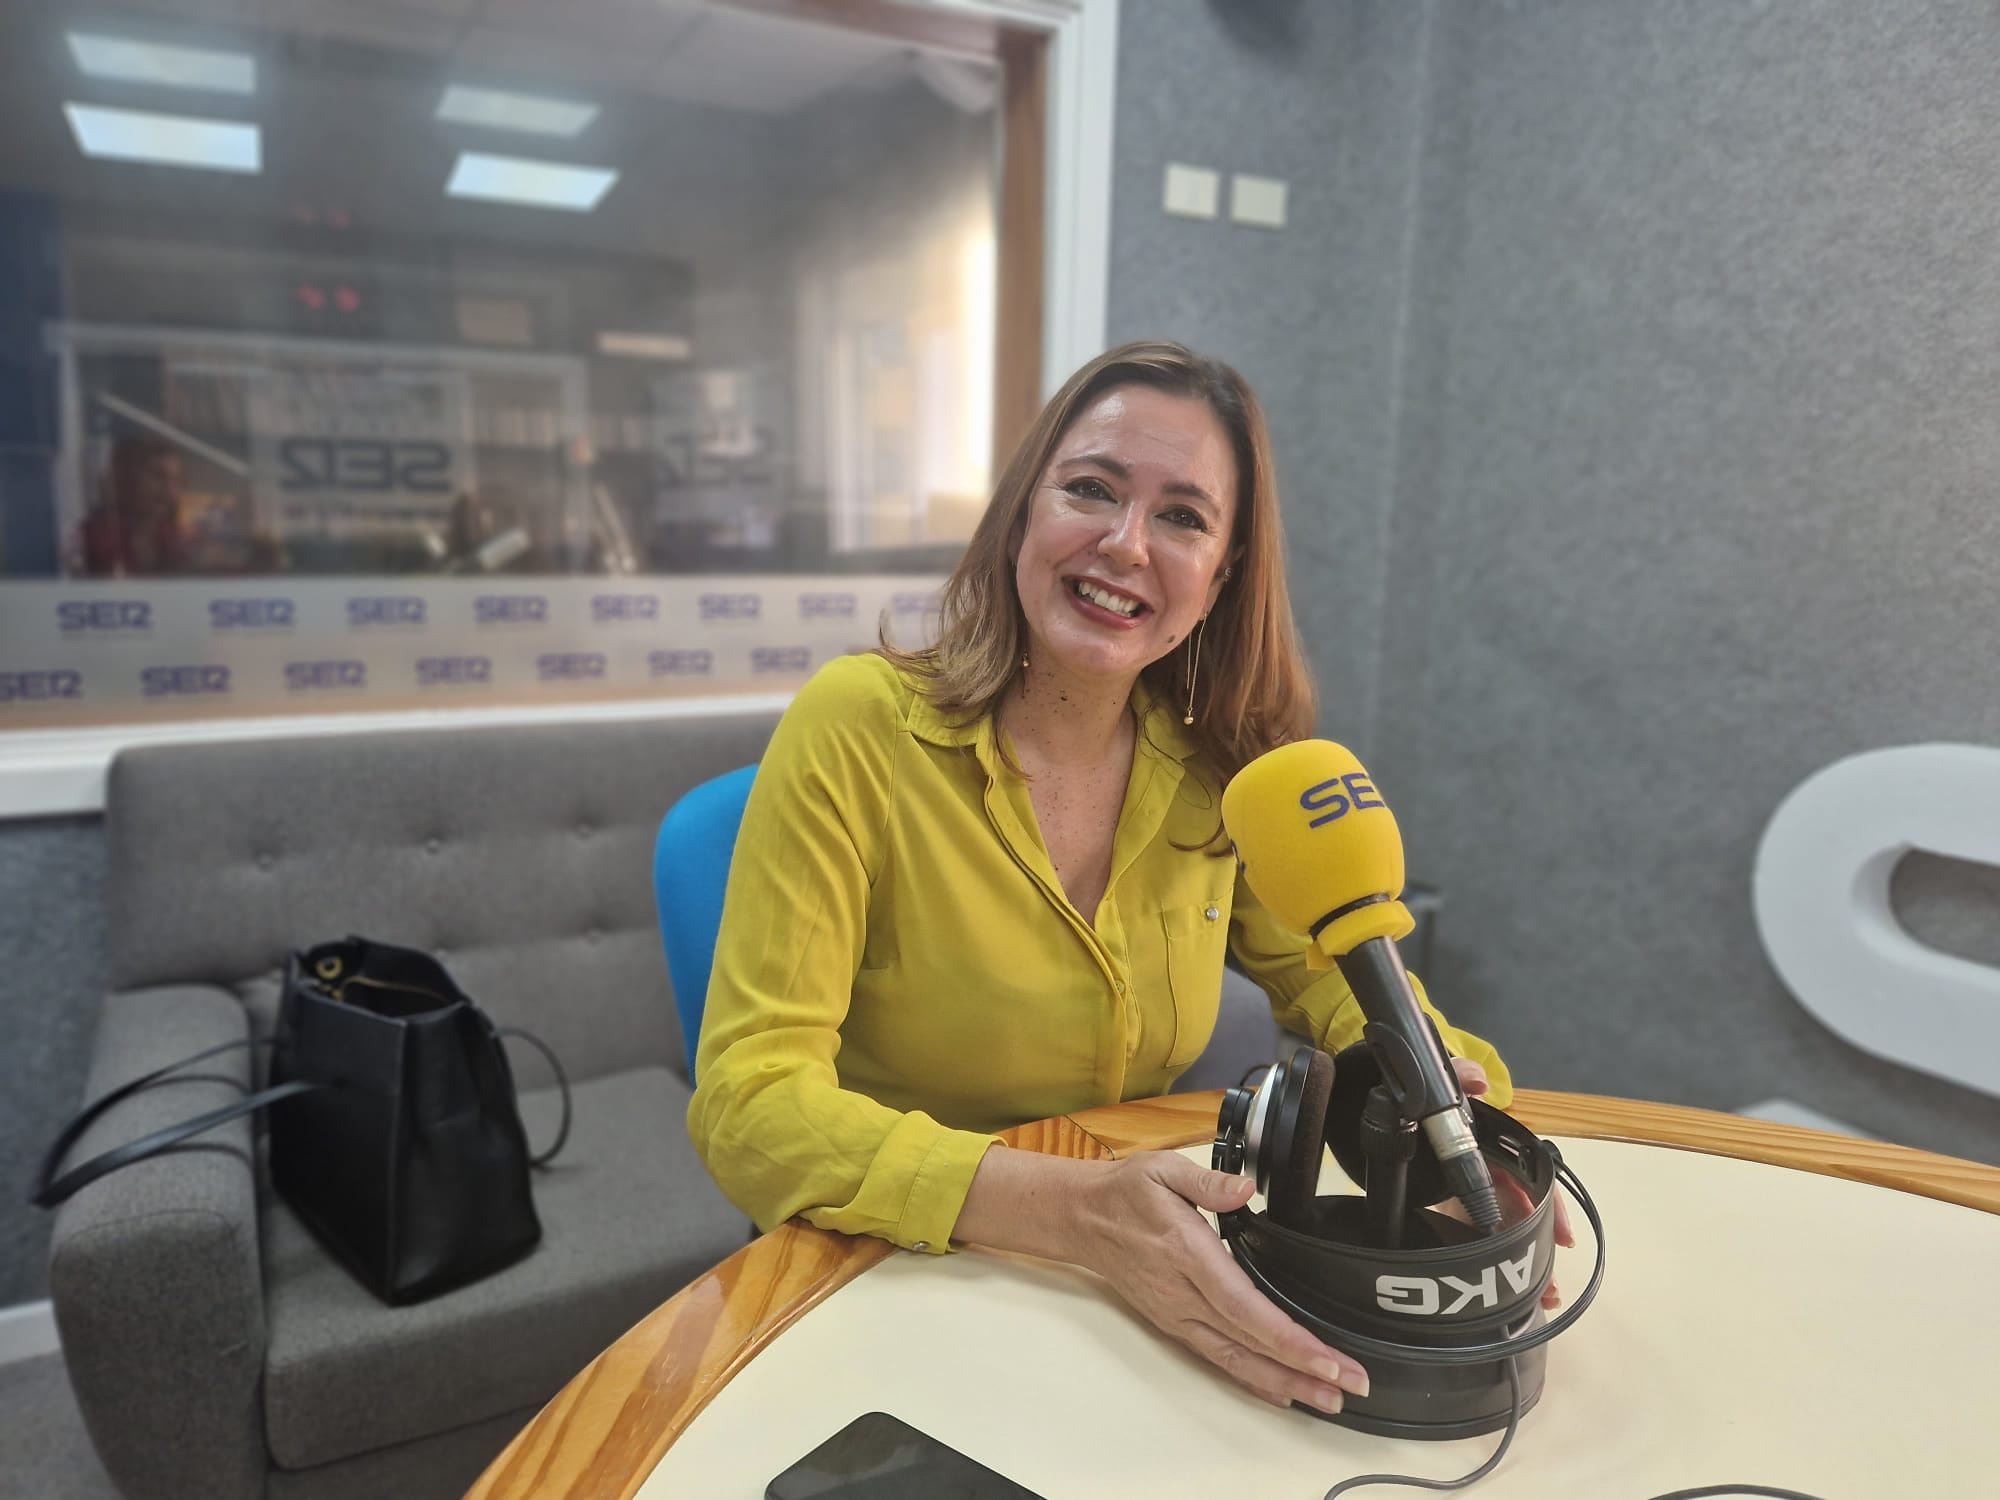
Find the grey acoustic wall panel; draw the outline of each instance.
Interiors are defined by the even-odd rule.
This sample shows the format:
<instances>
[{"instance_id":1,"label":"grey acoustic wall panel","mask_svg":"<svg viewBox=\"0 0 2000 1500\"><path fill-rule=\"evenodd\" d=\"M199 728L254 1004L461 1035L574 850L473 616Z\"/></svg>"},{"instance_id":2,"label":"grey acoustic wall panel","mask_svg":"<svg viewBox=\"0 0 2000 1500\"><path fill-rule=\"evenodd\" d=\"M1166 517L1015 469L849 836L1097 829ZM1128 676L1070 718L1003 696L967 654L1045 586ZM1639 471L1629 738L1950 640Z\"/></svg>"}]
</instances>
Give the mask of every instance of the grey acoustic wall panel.
<instances>
[{"instance_id":1,"label":"grey acoustic wall panel","mask_svg":"<svg viewBox=\"0 0 2000 1500\"><path fill-rule=\"evenodd\" d=\"M1112 339L1173 337L1237 365L1260 393L1271 425L1287 522L1295 605L1321 687L1325 733L1365 746L1382 597L1412 202L1423 130L1429 6L1419 2L1214 5L1206 0L1133 0L1121 7L1109 332ZM1172 217L1162 210L1163 173L1171 161L1218 169L1224 176L1221 216L1212 221ZM1239 172L1288 182L1287 227L1273 230L1230 223L1228 177Z\"/></svg>"},{"instance_id":2,"label":"grey acoustic wall panel","mask_svg":"<svg viewBox=\"0 0 2000 1500\"><path fill-rule=\"evenodd\" d=\"M1537 1083L1732 1108L1779 1094L1909 1143L2000 1160L2000 1106L1860 1055L1811 1021L1769 974L1750 922L1749 871L1759 829L1787 790L1829 761L1864 749L1929 739L2000 743L2000 201L1992 189L2000 132L1992 80L2000 14L1983 6L1833 0L1814 5L1523 1L1449 6L1438 29L1385 627L1378 779L1402 811L1417 864L1447 888L1438 990L1459 1016L1491 1030ZM1897 884L1913 926L1948 947L2000 922L1992 884L1928 865Z\"/></svg>"},{"instance_id":3,"label":"grey acoustic wall panel","mask_svg":"<svg viewBox=\"0 0 2000 1500\"><path fill-rule=\"evenodd\" d=\"M103 846L99 819L54 818L0 824L0 1308L46 1296L47 1215L27 1204L42 1154L63 1122L80 1107L84 1076L106 980L103 953Z\"/></svg>"}]
</instances>

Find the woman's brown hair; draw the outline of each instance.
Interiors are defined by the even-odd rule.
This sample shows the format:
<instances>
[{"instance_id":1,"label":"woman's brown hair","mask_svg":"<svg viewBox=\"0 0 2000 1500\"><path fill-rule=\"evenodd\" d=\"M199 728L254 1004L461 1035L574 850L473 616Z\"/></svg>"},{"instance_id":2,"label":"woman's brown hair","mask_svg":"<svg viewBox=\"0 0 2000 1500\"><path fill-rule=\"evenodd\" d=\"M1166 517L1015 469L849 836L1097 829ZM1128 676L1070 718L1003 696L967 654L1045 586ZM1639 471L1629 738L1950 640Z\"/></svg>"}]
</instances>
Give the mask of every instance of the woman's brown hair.
<instances>
[{"instance_id":1,"label":"woman's brown hair","mask_svg":"<svg viewBox=\"0 0 2000 1500\"><path fill-rule=\"evenodd\" d=\"M1118 387L1137 385L1204 402L1229 434L1235 459L1237 490L1228 575L1201 634L1190 734L1220 785L1256 755L1311 734L1316 709L1310 671L1300 650L1286 586L1279 506L1266 423L1254 393L1234 368L1170 342L1145 340L1110 350L1081 367L1045 406L1010 460L942 596L937 641L927 648L903 652L882 636L882 655L919 677L941 714L970 723L991 712L1019 672L1027 635L1010 557L1025 528L1035 491L1068 427L1100 396ZM1140 677L1179 714L1188 702L1188 650L1183 644L1145 667Z\"/></svg>"}]
</instances>

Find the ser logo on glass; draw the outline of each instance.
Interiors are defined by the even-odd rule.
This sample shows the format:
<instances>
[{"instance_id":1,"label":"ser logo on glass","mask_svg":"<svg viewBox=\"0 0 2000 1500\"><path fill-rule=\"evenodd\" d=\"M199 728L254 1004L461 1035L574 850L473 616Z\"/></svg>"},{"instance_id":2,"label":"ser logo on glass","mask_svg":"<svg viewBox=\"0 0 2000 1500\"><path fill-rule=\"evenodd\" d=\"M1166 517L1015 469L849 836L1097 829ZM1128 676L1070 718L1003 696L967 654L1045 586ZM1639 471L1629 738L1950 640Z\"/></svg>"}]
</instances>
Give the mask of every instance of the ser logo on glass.
<instances>
[{"instance_id":1,"label":"ser logo on glass","mask_svg":"<svg viewBox=\"0 0 2000 1500\"><path fill-rule=\"evenodd\" d=\"M801 619L830 618L850 618L854 616L857 606L857 597L854 593L832 592L810 592L799 595L799 611Z\"/></svg>"},{"instance_id":2,"label":"ser logo on glass","mask_svg":"<svg viewBox=\"0 0 2000 1500\"><path fill-rule=\"evenodd\" d=\"M366 664L359 660L299 661L287 663L285 667L286 686L288 691L305 691L363 688L366 684Z\"/></svg>"},{"instance_id":3,"label":"ser logo on glass","mask_svg":"<svg viewBox=\"0 0 2000 1500\"><path fill-rule=\"evenodd\" d=\"M209 607L211 626L216 630L265 629L290 629L296 624L296 608L294 600L282 598L237 598L211 600Z\"/></svg>"},{"instance_id":4,"label":"ser logo on glass","mask_svg":"<svg viewBox=\"0 0 2000 1500\"><path fill-rule=\"evenodd\" d=\"M753 673L804 672L809 669L811 658L810 648L802 647L761 647L753 649L751 655Z\"/></svg>"},{"instance_id":5,"label":"ser logo on glass","mask_svg":"<svg viewBox=\"0 0 2000 1500\"><path fill-rule=\"evenodd\" d=\"M0 672L0 702L29 702L78 699L82 696L82 675L75 670L57 669Z\"/></svg>"},{"instance_id":6,"label":"ser logo on glass","mask_svg":"<svg viewBox=\"0 0 2000 1500\"><path fill-rule=\"evenodd\" d=\"M761 596L754 593L706 593L698 597L699 616L703 620L754 620L761 616Z\"/></svg>"},{"instance_id":7,"label":"ser logo on glass","mask_svg":"<svg viewBox=\"0 0 2000 1500\"><path fill-rule=\"evenodd\" d=\"M1378 808L1386 806L1364 772L1356 772L1317 783L1300 795L1299 804L1304 811L1322 814L1310 820L1308 827L1317 828L1340 819L1348 812Z\"/></svg>"},{"instance_id":8,"label":"ser logo on glass","mask_svg":"<svg viewBox=\"0 0 2000 1500\"><path fill-rule=\"evenodd\" d=\"M435 441L390 442L374 439L289 438L279 443L277 452L282 471L280 486L285 491L330 490L371 493L399 490L416 493L442 494L450 491L451 452L444 443Z\"/></svg>"},{"instance_id":9,"label":"ser logo on glass","mask_svg":"<svg viewBox=\"0 0 2000 1500\"><path fill-rule=\"evenodd\" d=\"M543 681L602 679L607 672L607 657L602 653L549 653L537 658L538 675Z\"/></svg>"},{"instance_id":10,"label":"ser logo on glass","mask_svg":"<svg viewBox=\"0 0 2000 1500\"><path fill-rule=\"evenodd\" d=\"M591 606L593 622L600 624L656 621L659 616L659 601L657 595L605 594L593 596Z\"/></svg>"},{"instance_id":11,"label":"ser logo on glass","mask_svg":"<svg viewBox=\"0 0 2000 1500\"><path fill-rule=\"evenodd\" d=\"M425 599L415 596L351 597L347 602L347 613L350 626L423 626L427 619L427 608Z\"/></svg>"},{"instance_id":12,"label":"ser logo on glass","mask_svg":"<svg viewBox=\"0 0 2000 1500\"><path fill-rule=\"evenodd\" d=\"M479 625L545 623L548 616L548 601L546 597L534 595L480 595L474 601L475 619Z\"/></svg>"},{"instance_id":13,"label":"ser logo on glass","mask_svg":"<svg viewBox=\"0 0 2000 1500\"><path fill-rule=\"evenodd\" d=\"M93 632L145 632L151 628L152 603L140 600L68 600L56 605L60 632L66 633Z\"/></svg>"},{"instance_id":14,"label":"ser logo on glass","mask_svg":"<svg viewBox=\"0 0 2000 1500\"><path fill-rule=\"evenodd\" d=\"M445 656L420 658L416 663L416 678L419 686L431 686L485 684L491 680L491 658L484 656Z\"/></svg>"},{"instance_id":15,"label":"ser logo on glass","mask_svg":"<svg viewBox=\"0 0 2000 1500\"><path fill-rule=\"evenodd\" d=\"M221 664L149 667L141 671L142 694L149 697L224 694L231 692L231 669Z\"/></svg>"},{"instance_id":16,"label":"ser logo on glass","mask_svg":"<svg viewBox=\"0 0 2000 1500\"><path fill-rule=\"evenodd\" d=\"M650 676L707 675L713 670L713 654L708 649L691 650L655 650L648 654L648 671Z\"/></svg>"}]
</instances>

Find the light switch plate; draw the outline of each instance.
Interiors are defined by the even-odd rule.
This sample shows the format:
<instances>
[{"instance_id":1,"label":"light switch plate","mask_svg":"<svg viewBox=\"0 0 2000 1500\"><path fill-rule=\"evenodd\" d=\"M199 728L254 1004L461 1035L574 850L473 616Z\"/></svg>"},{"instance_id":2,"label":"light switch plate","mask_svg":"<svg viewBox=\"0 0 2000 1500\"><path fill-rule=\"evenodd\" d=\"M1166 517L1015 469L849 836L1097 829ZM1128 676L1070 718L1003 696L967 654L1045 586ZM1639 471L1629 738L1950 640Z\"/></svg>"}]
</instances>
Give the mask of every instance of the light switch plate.
<instances>
[{"instance_id":1,"label":"light switch plate","mask_svg":"<svg viewBox=\"0 0 2000 1500\"><path fill-rule=\"evenodd\" d=\"M1169 163L1165 169L1164 208L1168 214L1211 220L1217 216L1219 199L1220 175L1217 170L1179 163Z\"/></svg>"},{"instance_id":2,"label":"light switch plate","mask_svg":"<svg viewBox=\"0 0 2000 1500\"><path fill-rule=\"evenodd\" d=\"M1231 218L1238 223L1274 229L1283 228L1286 222L1288 186L1285 180L1237 173L1232 179Z\"/></svg>"}]
</instances>

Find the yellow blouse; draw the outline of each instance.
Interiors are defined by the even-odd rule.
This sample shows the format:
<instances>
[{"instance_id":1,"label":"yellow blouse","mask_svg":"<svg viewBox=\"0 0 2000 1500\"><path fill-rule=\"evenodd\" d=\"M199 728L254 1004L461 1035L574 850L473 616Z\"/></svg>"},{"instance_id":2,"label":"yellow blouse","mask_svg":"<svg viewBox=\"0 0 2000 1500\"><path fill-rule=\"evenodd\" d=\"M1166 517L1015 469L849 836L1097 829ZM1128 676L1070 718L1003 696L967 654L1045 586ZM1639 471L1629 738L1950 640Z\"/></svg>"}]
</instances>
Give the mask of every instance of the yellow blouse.
<instances>
[{"instance_id":1,"label":"yellow blouse","mask_svg":"<svg viewBox=\"0 0 2000 1500\"><path fill-rule=\"evenodd\" d=\"M1284 929L1257 902L1232 859L1196 849L1219 831L1218 795L1184 760L1194 752L1178 719L1138 689L1140 731L1114 841L1110 879L1093 925L1068 901L1040 836L1026 782L1001 761L993 719L953 728L887 660L870 654L832 661L804 687L779 723L760 766L736 843L687 1114L691 1137L725 1194L765 1229L797 1213L828 1230L879 1235L907 1248L943 1252L992 1131L1021 1122L1164 1092L1206 1047L1217 1017L1226 943L1269 996L1278 1021L1335 1051L1357 1039L1365 1022L1338 970L1307 971L1304 936ZM1511 1099L1510 1076L1492 1046L1437 1019L1448 1049L1484 1063L1496 1107Z\"/></svg>"}]
</instances>

